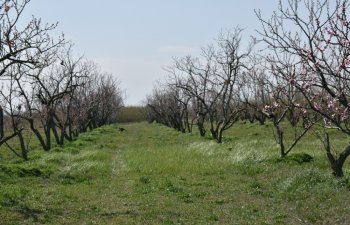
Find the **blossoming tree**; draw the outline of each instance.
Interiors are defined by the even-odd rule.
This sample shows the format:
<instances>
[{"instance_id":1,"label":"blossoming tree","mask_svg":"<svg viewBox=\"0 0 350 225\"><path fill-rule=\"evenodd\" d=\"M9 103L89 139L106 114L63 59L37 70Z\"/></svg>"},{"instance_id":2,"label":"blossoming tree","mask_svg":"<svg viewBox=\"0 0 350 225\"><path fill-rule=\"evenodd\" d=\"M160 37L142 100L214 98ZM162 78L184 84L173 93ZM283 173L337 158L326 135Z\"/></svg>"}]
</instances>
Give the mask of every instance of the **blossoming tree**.
<instances>
[{"instance_id":1,"label":"blossoming tree","mask_svg":"<svg viewBox=\"0 0 350 225\"><path fill-rule=\"evenodd\" d=\"M307 1L289 0L285 2L279 1L279 6L270 19L265 20L258 11L257 15L262 25L262 29L260 33L264 42L270 50L269 54L267 58L275 60L281 66L287 67L291 65L295 68L295 73L278 73L282 78L287 81L300 92L307 106L302 106L306 110L311 110L323 119L325 128L333 127L350 136L349 118L350 78L350 24L347 17L349 0L341 0L331 1L327 0ZM328 134L326 133L323 141L328 159L335 176L343 176L343 165L346 159L350 154L350 145L337 155L331 150ZM293 61L288 66L281 56L286 53L293 57Z\"/></svg>"}]
</instances>

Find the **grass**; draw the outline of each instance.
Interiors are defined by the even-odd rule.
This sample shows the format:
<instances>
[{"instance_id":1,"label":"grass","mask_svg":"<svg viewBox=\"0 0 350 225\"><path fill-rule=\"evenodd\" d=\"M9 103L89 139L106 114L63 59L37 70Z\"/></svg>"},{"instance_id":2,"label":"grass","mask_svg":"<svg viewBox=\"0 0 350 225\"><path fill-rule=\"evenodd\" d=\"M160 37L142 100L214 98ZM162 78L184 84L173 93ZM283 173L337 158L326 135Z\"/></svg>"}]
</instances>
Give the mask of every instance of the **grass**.
<instances>
[{"instance_id":1,"label":"grass","mask_svg":"<svg viewBox=\"0 0 350 225\"><path fill-rule=\"evenodd\" d=\"M278 145L274 142L271 125L245 124L238 124L225 133L224 143L219 145L212 140L200 138L197 134L183 134L158 124L132 123L121 125L128 131L118 132L115 125L103 127L82 135L77 140L62 147L56 147L49 153L37 150L30 152L31 159L27 162L23 162L9 156L5 149L0 149L0 224L347 224L350 218L348 213L350 209L349 203L350 174L348 161L345 167L346 177L337 180L332 175L319 141L310 135L297 146L290 156L283 160L279 159ZM343 148L348 141L346 137L333 133L333 143L336 148Z\"/></svg>"}]
</instances>

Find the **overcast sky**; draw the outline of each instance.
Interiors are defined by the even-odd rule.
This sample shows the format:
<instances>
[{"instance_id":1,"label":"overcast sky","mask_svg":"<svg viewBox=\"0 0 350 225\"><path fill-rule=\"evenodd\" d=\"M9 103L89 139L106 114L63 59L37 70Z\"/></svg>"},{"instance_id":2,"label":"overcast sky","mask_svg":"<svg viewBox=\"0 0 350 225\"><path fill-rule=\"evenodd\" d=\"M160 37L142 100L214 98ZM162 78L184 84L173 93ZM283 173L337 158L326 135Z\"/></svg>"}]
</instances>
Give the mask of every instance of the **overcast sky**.
<instances>
[{"instance_id":1,"label":"overcast sky","mask_svg":"<svg viewBox=\"0 0 350 225\"><path fill-rule=\"evenodd\" d=\"M58 21L59 23L58 31L65 33L66 38L75 42L75 52L83 54L88 58L100 64L103 71L111 73L121 81L122 88L126 93L126 105L139 105L147 94L151 93L154 82L161 79L166 74L161 68L170 64L173 56L198 55L201 47L211 43L221 30L232 29L238 25L246 29L245 33L248 37L255 34L254 30L260 26L254 14L254 9L261 9L263 15L269 16L277 5L277 1L255 0L125 0L101 0L97 1L87 0L32 0L25 11L28 16L32 14L46 22L52 23Z\"/></svg>"}]
</instances>

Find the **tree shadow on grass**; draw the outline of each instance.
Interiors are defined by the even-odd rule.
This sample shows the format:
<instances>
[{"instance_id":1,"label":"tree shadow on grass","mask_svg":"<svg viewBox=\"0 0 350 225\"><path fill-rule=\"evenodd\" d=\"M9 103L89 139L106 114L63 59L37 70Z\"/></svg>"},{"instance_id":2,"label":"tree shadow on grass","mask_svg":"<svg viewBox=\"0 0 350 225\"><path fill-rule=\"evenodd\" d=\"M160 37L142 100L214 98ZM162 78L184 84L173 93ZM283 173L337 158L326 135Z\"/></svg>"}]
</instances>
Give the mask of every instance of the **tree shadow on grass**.
<instances>
[{"instance_id":1,"label":"tree shadow on grass","mask_svg":"<svg viewBox=\"0 0 350 225\"><path fill-rule=\"evenodd\" d=\"M14 210L24 216L25 219L32 219L34 223L35 222L40 222L39 219L40 215L44 213L42 210L33 209L28 207L29 206L21 206L17 208Z\"/></svg>"}]
</instances>

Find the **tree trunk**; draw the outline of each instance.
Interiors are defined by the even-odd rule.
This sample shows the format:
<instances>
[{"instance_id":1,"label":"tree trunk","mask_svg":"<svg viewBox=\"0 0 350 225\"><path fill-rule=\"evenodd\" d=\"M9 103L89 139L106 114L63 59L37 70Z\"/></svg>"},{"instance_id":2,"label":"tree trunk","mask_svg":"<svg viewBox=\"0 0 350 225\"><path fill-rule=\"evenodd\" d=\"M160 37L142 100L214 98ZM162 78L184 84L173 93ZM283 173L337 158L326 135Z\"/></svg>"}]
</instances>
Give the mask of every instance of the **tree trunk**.
<instances>
[{"instance_id":1,"label":"tree trunk","mask_svg":"<svg viewBox=\"0 0 350 225\"><path fill-rule=\"evenodd\" d=\"M249 121L252 125L255 121L255 118L253 114L252 116L249 112L247 116Z\"/></svg>"},{"instance_id":2,"label":"tree trunk","mask_svg":"<svg viewBox=\"0 0 350 225\"><path fill-rule=\"evenodd\" d=\"M1 106L0 107L0 141L4 136L4 123L3 110Z\"/></svg>"},{"instance_id":3,"label":"tree trunk","mask_svg":"<svg viewBox=\"0 0 350 225\"><path fill-rule=\"evenodd\" d=\"M67 120L68 124L68 140L71 141L73 140L73 136L72 123L71 119L69 119Z\"/></svg>"},{"instance_id":4,"label":"tree trunk","mask_svg":"<svg viewBox=\"0 0 350 225\"><path fill-rule=\"evenodd\" d=\"M218 133L216 129L212 128L211 127L210 131L213 139L218 140Z\"/></svg>"},{"instance_id":5,"label":"tree trunk","mask_svg":"<svg viewBox=\"0 0 350 225\"><path fill-rule=\"evenodd\" d=\"M333 171L333 175L337 177L343 177L344 173L343 175L343 168L342 170L343 165L344 164L337 161L339 160L336 160L331 166L331 167Z\"/></svg>"},{"instance_id":6,"label":"tree trunk","mask_svg":"<svg viewBox=\"0 0 350 225\"><path fill-rule=\"evenodd\" d=\"M224 130L223 129L219 129L217 136L217 140L216 138L217 142L218 143L222 143L223 132Z\"/></svg>"},{"instance_id":7,"label":"tree trunk","mask_svg":"<svg viewBox=\"0 0 350 225\"><path fill-rule=\"evenodd\" d=\"M38 130L34 127L34 122L32 119L28 122L30 123L30 127L31 129L38 139L44 150L46 151L50 150L47 147L47 146L42 136Z\"/></svg>"},{"instance_id":8,"label":"tree trunk","mask_svg":"<svg viewBox=\"0 0 350 225\"><path fill-rule=\"evenodd\" d=\"M204 137L206 133L206 131L204 125L204 118L201 116L200 115L197 119L197 124L200 134L200 136Z\"/></svg>"},{"instance_id":9,"label":"tree trunk","mask_svg":"<svg viewBox=\"0 0 350 225\"><path fill-rule=\"evenodd\" d=\"M266 120L266 116L262 114L257 115L253 116L255 117L255 119L259 121L260 125L264 125Z\"/></svg>"},{"instance_id":10,"label":"tree trunk","mask_svg":"<svg viewBox=\"0 0 350 225\"><path fill-rule=\"evenodd\" d=\"M192 131L189 118L188 112L187 109L184 113L184 124L185 130L186 128L188 132L191 133Z\"/></svg>"},{"instance_id":11,"label":"tree trunk","mask_svg":"<svg viewBox=\"0 0 350 225\"><path fill-rule=\"evenodd\" d=\"M77 128L73 131L73 136L76 137L80 136L79 135L79 132ZM73 138L72 139L73 141Z\"/></svg>"},{"instance_id":12,"label":"tree trunk","mask_svg":"<svg viewBox=\"0 0 350 225\"><path fill-rule=\"evenodd\" d=\"M331 165L331 167L333 171L333 175L337 177L341 177L344 175L343 172L343 165L347 158L350 154L350 145L347 146L340 154L338 158L339 159L335 159L331 151L329 140L329 136L327 133L325 136L324 144L326 151L327 157Z\"/></svg>"},{"instance_id":13,"label":"tree trunk","mask_svg":"<svg viewBox=\"0 0 350 225\"><path fill-rule=\"evenodd\" d=\"M28 159L28 151L26 146L25 145L24 139L22 135L22 132L20 132L19 131L18 136L20 143L21 150L21 154L23 158L23 159L27 161Z\"/></svg>"},{"instance_id":14,"label":"tree trunk","mask_svg":"<svg viewBox=\"0 0 350 225\"><path fill-rule=\"evenodd\" d=\"M64 143L65 138L67 138L69 141L69 138L66 133L66 129L65 125L61 128L60 137L60 145L63 145Z\"/></svg>"},{"instance_id":15,"label":"tree trunk","mask_svg":"<svg viewBox=\"0 0 350 225\"><path fill-rule=\"evenodd\" d=\"M51 148L51 127L50 125L46 125L46 127L44 127L46 139L46 149L44 150L49 151Z\"/></svg>"},{"instance_id":16,"label":"tree trunk","mask_svg":"<svg viewBox=\"0 0 350 225\"><path fill-rule=\"evenodd\" d=\"M56 126L52 120L51 123L50 121L52 131L57 145L61 146L62 144L63 146L64 135L62 140L58 134L56 127ZM63 129L62 127L61 129Z\"/></svg>"},{"instance_id":17,"label":"tree trunk","mask_svg":"<svg viewBox=\"0 0 350 225\"><path fill-rule=\"evenodd\" d=\"M68 135L67 139L71 142L73 139L72 122L71 111L73 95L73 91L70 97L70 100L67 108L66 123L63 125L66 127L68 127Z\"/></svg>"},{"instance_id":18,"label":"tree trunk","mask_svg":"<svg viewBox=\"0 0 350 225\"><path fill-rule=\"evenodd\" d=\"M278 124L274 124L276 129L278 141L278 143L280 146L280 154L281 158L283 158L287 155L285 151L284 140L284 135L283 131L279 125Z\"/></svg>"}]
</instances>

